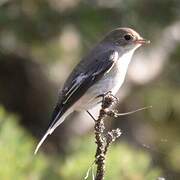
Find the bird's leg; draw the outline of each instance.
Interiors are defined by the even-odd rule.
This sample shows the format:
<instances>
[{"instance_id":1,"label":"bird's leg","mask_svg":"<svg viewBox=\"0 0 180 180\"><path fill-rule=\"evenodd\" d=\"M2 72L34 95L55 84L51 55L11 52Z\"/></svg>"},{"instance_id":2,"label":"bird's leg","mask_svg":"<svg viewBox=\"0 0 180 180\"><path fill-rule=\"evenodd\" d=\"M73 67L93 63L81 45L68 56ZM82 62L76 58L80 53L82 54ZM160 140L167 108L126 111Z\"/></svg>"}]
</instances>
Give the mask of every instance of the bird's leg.
<instances>
[{"instance_id":1,"label":"bird's leg","mask_svg":"<svg viewBox=\"0 0 180 180\"><path fill-rule=\"evenodd\" d=\"M101 98L102 96L102 100L97 103L101 103L105 104L102 106L107 106L110 107L114 102L114 101L118 102L118 98L117 97L113 95L111 91L108 91L108 92L101 94L95 97L97 98ZM93 120L96 121L96 120L92 114L87 110L86 111ZM107 104L102 103L105 102L107 103ZM105 108L107 107L103 107Z\"/></svg>"},{"instance_id":2,"label":"bird's leg","mask_svg":"<svg viewBox=\"0 0 180 180\"><path fill-rule=\"evenodd\" d=\"M117 97L112 94L112 91L109 91L107 92L99 95L95 98L98 98L102 97L102 100L99 102L103 102L104 100L104 98L109 97L107 96L111 97L111 101L113 97L113 103L114 101L118 102L119 100Z\"/></svg>"},{"instance_id":3,"label":"bird's leg","mask_svg":"<svg viewBox=\"0 0 180 180\"><path fill-rule=\"evenodd\" d=\"M86 111L91 118L95 121L96 121L95 117L87 110Z\"/></svg>"}]
</instances>

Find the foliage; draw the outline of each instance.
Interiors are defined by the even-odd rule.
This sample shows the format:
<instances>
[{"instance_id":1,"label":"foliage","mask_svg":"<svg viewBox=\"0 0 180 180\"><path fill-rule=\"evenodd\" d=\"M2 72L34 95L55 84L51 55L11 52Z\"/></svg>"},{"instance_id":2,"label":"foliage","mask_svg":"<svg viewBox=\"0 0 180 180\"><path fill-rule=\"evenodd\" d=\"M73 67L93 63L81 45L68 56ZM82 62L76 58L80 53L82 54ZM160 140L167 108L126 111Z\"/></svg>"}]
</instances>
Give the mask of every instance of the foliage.
<instances>
[{"instance_id":1,"label":"foliage","mask_svg":"<svg viewBox=\"0 0 180 180\"><path fill-rule=\"evenodd\" d=\"M72 153L70 154L62 161L60 157L56 157L56 159L50 159L46 156L40 153L36 156L33 155L34 147L34 142L32 137L23 130L23 128L18 125L17 117L6 113L3 108L0 108L0 121L1 125L0 138L0 179L4 180L13 179L15 176L17 180L31 179L35 180L38 179L50 179L54 180L58 179L69 180L73 178L75 180L83 179L85 176L89 166L94 159L95 145L93 137L87 137L74 141L73 142ZM157 168L152 168L150 156L146 153L138 149L131 147L124 143L114 145L111 149L107 159L107 174L106 179L111 179L116 180L120 179L127 180L135 179L140 180L147 179L145 180L150 180L154 179L160 175L160 170ZM88 179L92 179L90 174Z\"/></svg>"},{"instance_id":2,"label":"foliage","mask_svg":"<svg viewBox=\"0 0 180 180\"><path fill-rule=\"evenodd\" d=\"M48 161L43 155L39 154L37 158L33 155L34 143L33 138L26 132L25 132L23 128L18 125L17 117L16 116L11 114L11 115L6 113L3 108L0 108L0 126L1 124L0 134L0 179L5 180L9 180L13 179L22 180L26 179L28 180L32 179L35 180L44 179L43 177L47 169L48 169L53 172L53 171L48 164ZM51 172L50 175L52 174Z\"/></svg>"},{"instance_id":3,"label":"foliage","mask_svg":"<svg viewBox=\"0 0 180 180\"><path fill-rule=\"evenodd\" d=\"M107 158L107 162L106 174L105 179L110 179L117 180L121 179L126 180L145 180L143 179L150 180L155 179L161 174L160 168L151 168L151 159L148 153L146 153L139 149L128 145L123 142L113 145L110 149ZM76 146L73 153L66 159L64 164L60 167L59 171L62 177L62 179L69 180L73 178L74 180L83 179L82 177L85 177L87 171L94 159L95 149L94 137L87 138L79 140L75 141ZM92 179L92 175L90 171L88 180ZM121 142L121 137L120 140Z\"/></svg>"}]
</instances>

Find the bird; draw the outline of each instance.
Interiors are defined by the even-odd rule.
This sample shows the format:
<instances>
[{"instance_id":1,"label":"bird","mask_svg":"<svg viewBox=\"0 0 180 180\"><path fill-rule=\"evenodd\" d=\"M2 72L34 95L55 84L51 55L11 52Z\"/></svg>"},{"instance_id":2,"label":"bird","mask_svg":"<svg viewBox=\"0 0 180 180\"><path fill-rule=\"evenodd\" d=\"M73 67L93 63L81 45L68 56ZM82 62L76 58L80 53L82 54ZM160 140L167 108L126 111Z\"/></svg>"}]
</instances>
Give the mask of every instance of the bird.
<instances>
[{"instance_id":1,"label":"bird","mask_svg":"<svg viewBox=\"0 0 180 180\"><path fill-rule=\"evenodd\" d=\"M150 43L150 41L145 39L140 36L140 34L131 28L122 27L118 27L110 32L83 58L75 67L65 82L63 87L59 94L57 102L52 114L51 120L47 129L45 133L40 141L36 147L34 153L36 154L40 147L47 137L47 136L52 134L55 129L65 120L68 115L75 111L87 111L89 114L89 110L95 107L100 102L100 95L104 94L108 92L115 96L118 91L121 87L125 79L129 64L136 49L138 49L141 45Z\"/></svg>"}]
</instances>

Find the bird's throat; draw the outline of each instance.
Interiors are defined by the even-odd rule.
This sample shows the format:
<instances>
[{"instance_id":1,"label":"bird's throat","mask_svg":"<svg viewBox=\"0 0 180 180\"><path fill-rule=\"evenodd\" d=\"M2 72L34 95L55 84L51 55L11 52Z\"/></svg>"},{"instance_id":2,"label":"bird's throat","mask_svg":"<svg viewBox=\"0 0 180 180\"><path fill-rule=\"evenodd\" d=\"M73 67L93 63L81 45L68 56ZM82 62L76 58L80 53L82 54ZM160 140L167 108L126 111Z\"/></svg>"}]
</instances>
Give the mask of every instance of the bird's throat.
<instances>
[{"instance_id":1,"label":"bird's throat","mask_svg":"<svg viewBox=\"0 0 180 180\"><path fill-rule=\"evenodd\" d=\"M126 73L130 62L132 58L132 56L134 52L134 50L133 50L131 51L130 51L126 53L119 57L119 59L117 61L116 65L118 69L121 73L122 76L124 73L124 77Z\"/></svg>"}]
</instances>

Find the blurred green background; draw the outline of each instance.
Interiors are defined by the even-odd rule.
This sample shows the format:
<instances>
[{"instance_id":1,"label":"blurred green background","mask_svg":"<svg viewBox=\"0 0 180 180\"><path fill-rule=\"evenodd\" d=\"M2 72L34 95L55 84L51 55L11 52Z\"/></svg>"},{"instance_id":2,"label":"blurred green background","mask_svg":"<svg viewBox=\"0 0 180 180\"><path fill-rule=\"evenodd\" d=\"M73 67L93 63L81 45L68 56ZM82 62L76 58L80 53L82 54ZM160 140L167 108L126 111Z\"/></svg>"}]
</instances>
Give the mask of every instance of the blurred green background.
<instances>
[{"instance_id":1,"label":"blurred green background","mask_svg":"<svg viewBox=\"0 0 180 180\"><path fill-rule=\"evenodd\" d=\"M90 165L94 161L95 147L93 132L93 121L85 114L75 113L65 121L43 145L37 156L32 155L36 145L46 128L53 108L57 98L58 89L62 87L64 81L77 62L109 31L117 27L130 27L135 29L144 37L151 40L151 44L138 50L135 55L129 69L125 84L118 95L120 102L117 108L121 112L126 112L140 107L153 105L153 108L114 120L106 120L108 128L120 128L123 133L119 140L113 145L109 151L107 159L106 179L121 180L176 180L180 179L180 0L174 0L86 0L0 0L0 7L0 179L5 180L17 179L38 180L60 179L65 180L78 180L84 178ZM91 171L88 179L92 179Z\"/></svg>"}]
</instances>

